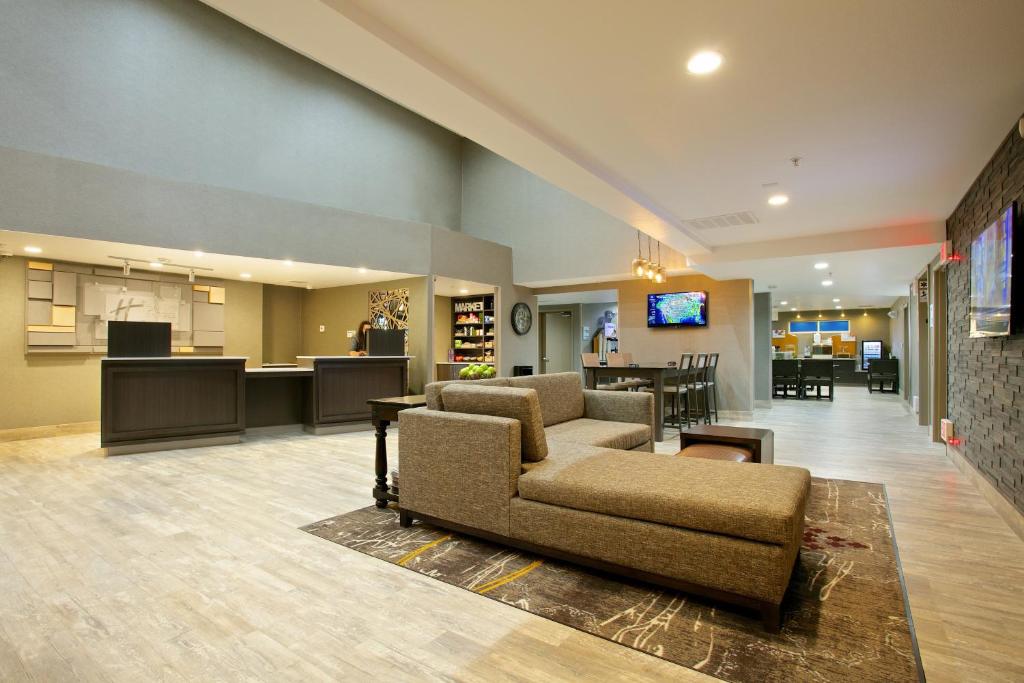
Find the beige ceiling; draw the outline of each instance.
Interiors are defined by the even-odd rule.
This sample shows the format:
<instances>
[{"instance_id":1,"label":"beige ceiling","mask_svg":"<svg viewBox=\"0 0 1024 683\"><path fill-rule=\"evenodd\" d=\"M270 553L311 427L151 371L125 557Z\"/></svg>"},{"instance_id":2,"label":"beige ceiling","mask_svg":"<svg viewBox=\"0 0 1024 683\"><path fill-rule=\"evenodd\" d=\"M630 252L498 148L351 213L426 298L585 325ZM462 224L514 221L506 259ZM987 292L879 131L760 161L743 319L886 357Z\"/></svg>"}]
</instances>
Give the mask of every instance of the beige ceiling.
<instances>
[{"instance_id":1,"label":"beige ceiling","mask_svg":"<svg viewBox=\"0 0 1024 683\"><path fill-rule=\"evenodd\" d=\"M904 232L904 226L931 226L926 230L908 229L918 244L936 243L945 220L1024 108L1024 0L863 0L856 2L809 0L645 0L631 3L588 0L481 2L474 0L292 0L204 0L211 5L288 46L489 149L692 257L702 271L724 251L749 244L851 231ZM721 51L725 66L712 76L694 77L684 70L687 57L705 47ZM697 229L687 220L740 211L752 211L759 221L751 226ZM787 207L769 208L766 197L780 190L792 198ZM857 249L891 246L882 238Z\"/></svg>"},{"instance_id":2,"label":"beige ceiling","mask_svg":"<svg viewBox=\"0 0 1024 683\"><path fill-rule=\"evenodd\" d=\"M648 0L639 3L532 0L481 3L475 0L325 0L329 6L559 150L654 213L665 213L676 224L691 218L751 210L761 219L755 226L690 232L709 245L945 219L1024 106L1024 2L1013 0L970 2L939 0L872 0L850 3L807 0L725 2ZM686 58L703 47L724 53L725 67L710 77L693 77L684 70ZM793 198L785 208L770 209L763 183L774 183ZM442 98L427 115L445 126L453 122ZM789 162L791 156L804 157L798 169ZM402 93L386 93L402 102Z\"/></svg>"}]
</instances>

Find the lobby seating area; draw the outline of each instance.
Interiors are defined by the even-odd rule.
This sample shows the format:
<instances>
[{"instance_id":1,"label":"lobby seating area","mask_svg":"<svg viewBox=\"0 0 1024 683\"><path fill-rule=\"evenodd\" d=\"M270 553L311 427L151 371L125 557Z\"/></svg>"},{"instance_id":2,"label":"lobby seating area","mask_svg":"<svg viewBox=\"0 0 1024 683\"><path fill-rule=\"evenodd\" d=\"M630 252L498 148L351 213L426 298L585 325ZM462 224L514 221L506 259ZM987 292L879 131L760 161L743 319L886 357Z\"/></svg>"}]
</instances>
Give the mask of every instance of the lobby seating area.
<instances>
[{"instance_id":1,"label":"lobby seating area","mask_svg":"<svg viewBox=\"0 0 1024 683\"><path fill-rule=\"evenodd\" d=\"M806 469L737 463L650 453L654 398L648 393L585 391L576 372L496 381L428 384L428 407L400 413L401 510L403 527L418 519L556 556L756 609L768 629L779 629L780 608L800 546L810 478ZM654 539L659 550L643 550Z\"/></svg>"}]
</instances>

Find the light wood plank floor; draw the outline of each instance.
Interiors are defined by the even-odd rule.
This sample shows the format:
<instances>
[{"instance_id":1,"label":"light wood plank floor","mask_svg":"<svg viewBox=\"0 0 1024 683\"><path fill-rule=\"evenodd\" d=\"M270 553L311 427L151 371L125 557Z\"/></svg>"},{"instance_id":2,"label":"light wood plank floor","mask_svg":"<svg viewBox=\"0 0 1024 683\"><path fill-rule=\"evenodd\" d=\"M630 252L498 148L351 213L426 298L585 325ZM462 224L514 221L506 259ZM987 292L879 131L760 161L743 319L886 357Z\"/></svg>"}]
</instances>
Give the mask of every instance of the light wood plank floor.
<instances>
[{"instance_id":1,"label":"light wood plank floor","mask_svg":"<svg viewBox=\"0 0 1024 683\"><path fill-rule=\"evenodd\" d=\"M148 681L153 680L409 680L509 681L532 680L711 680L701 675L300 533L298 526L371 503L373 435L363 432L321 437L293 434L256 437L241 445L109 458L101 456L96 433L0 443L0 680ZM753 423L775 429L777 462L806 466L816 475L886 483L926 671L930 681L1024 681L1020 642L1024 636L1024 546L895 398L842 388L834 404L776 400L773 410L758 411ZM657 449L674 453L675 440Z\"/></svg>"}]
</instances>

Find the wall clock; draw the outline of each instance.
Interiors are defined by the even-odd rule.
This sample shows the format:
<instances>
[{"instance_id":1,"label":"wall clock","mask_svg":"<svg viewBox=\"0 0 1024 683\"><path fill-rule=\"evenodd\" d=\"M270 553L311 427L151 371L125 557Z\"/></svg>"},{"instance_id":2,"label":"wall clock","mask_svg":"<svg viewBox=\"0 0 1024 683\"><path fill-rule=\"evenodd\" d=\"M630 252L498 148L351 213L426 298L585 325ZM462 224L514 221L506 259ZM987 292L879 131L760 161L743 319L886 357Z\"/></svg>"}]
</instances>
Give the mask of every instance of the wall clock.
<instances>
[{"instance_id":1,"label":"wall clock","mask_svg":"<svg viewBox=\"0 0 1024 683\"><path fill-rule=\"evenodd\" d=\"M511 312L511 321L513 329L517 335L524 335L528 333L532 326L532 313L530 307L525 303L520 302L514 305Z\"/></svg>"}]
</instances>

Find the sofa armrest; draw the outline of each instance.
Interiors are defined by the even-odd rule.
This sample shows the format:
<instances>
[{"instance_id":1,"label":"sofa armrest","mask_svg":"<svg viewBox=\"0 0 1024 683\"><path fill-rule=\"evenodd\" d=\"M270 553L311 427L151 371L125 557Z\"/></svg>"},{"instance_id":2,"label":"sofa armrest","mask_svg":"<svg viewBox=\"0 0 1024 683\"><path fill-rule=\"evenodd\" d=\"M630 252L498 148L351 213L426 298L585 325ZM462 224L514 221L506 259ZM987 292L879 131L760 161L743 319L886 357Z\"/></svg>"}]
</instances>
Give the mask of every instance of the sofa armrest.
<instances>
[{"instance_id":1,"label":"sofa armrest","mask_svg":"<svg viewBox=\"0 0 1024 683\"><path fill-rule=\"evenodd\" d=\"M643 424L650 425L652 437L654 433L655 414L654 397L653 393L645 392L620 392L593 390L584 390L584 417L591 419Z\"/></svg>"},{"instance_id":2,"label":"sofa armrest","mask_svg":"<svg viewBox=\"0 0 1024 683\"><path fill-rule=\"evenodd\" d=\"M399 412L399 433L400 507L416 513L507 536L510 532L509 514L511 498L516 494L518 476L521 470L521 427L519 421L510 418L440 411L419 408Z\"/></svg>"}]
</instances>

